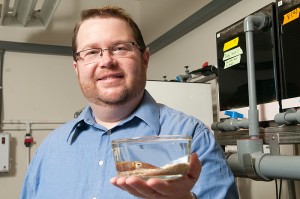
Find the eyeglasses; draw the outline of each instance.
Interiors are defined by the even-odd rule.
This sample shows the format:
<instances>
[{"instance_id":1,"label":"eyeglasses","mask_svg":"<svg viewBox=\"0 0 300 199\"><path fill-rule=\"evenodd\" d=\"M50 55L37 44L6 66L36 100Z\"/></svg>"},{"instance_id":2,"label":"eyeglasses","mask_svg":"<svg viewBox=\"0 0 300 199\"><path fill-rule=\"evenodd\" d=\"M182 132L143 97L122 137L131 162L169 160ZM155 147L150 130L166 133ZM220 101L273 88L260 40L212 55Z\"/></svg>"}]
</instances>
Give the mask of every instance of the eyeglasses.
<instances>
[{"instance_id":1,"label":"eyeglasses","mask_svg":"<svg viewBox=\"0 0 300 199\"><path fill-rule=\"evenodd\" d=\"M105 49L97 48L88 49L80 51L76 53L77 60L75 61L81 60L81 61L89 63L93 61L97 60L103 56L103 52L106 51L108 51L110 55L114 56L115 57L127 57L132 54L133 54L134 50L134 46L139 47L137 48L141 49L138 45L133 42L125 42L123 43L116 43Z\"/></svg>"}]
</instances>

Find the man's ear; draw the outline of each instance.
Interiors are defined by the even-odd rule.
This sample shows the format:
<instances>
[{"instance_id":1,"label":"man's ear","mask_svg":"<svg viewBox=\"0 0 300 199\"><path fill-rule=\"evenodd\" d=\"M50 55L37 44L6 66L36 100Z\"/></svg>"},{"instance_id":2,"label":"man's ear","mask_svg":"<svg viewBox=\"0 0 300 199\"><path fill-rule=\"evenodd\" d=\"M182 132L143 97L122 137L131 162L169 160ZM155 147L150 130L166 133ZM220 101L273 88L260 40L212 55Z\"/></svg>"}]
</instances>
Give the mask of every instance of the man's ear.
<instances>
[{"instance_id":1,"label":"man's ear","mask_svg":"<svg viewBox=\"0 0 300 199\"><path fill-rule=\"evenodd\" d=\"M73 61L73 66L75 71L78 77L79 72L78 71L78 65L76 61Z\"/></svg>"},{"instance_id":2,"label":"man's ear","mask_svg":"<svg viewBox=\"0 0 300 199\"><path fill-rule=\"evenodd\" d=\"M147 47L144 52L142 57L144 65L146 66L147 69L148 67L150 55L149 48Z\"/></svg>"}]
</instances>

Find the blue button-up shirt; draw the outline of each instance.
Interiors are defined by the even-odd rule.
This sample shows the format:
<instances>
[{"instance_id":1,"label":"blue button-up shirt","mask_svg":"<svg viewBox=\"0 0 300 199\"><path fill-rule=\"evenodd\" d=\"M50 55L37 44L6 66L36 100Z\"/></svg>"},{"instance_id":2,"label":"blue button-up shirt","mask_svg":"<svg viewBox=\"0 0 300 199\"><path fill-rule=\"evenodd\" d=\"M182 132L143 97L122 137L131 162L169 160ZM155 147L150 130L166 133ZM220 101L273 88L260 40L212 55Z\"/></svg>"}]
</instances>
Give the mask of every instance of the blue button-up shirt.
<instances>
[{"instance_id":1,"label":"blue button-up shirt","mask_svg":"<svg viewBox=\"0 0 300 199\"><path fill-rule=\"evenodd\" d=\"M79 117L61 126L50 133L40 146L32 160L28 169L20 196L21 199L127 199L137 198L109 183L111 178L117 175L114 162L111 145L111 141L115 139L125 138L139 136L148 136L170 134L181 134L193 136L191 151L197 153L203 165L200 177L192 191L196 196L202 199L209 199L238 198L237 191L232 173L228 167L222 151L220 147L216 142L213 135L204 124L197 119L193 117L188 116L181 112L176 111L164 105L156 103L146 90L141 104L130 116L123 120L116 126L111 129L107 129L95 122L91 108L87 106L82 112Z\"/></svg>"}]
</instances>

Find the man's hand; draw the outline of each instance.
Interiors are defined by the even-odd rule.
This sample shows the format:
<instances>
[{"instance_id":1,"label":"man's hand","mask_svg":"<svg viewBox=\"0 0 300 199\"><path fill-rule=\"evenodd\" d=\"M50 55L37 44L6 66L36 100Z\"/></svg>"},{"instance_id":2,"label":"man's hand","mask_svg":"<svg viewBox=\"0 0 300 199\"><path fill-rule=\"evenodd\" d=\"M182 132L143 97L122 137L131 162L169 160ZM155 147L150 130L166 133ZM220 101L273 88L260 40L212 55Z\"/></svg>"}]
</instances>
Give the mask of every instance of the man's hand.
<instances>
[{"instance_id":1,"label":"man's hand","mask_svg":"<svg viewBox=\"0 0 300 199\"><path fill-rule=\"evenodd\" d=\"M193 197L190 191L193 187L199 178L202 167L201 163L198 158L196 153L191 154L190 165L189 173L187 175L177 179L171 180L165 180L154 178L152 178L146 181L138 177L133 176L129 177L115 177L110 180L112 184L120 188L121 189L126 191L133 195L141 198L152 199L192 199Z\"/></svg>"}]
</instances>

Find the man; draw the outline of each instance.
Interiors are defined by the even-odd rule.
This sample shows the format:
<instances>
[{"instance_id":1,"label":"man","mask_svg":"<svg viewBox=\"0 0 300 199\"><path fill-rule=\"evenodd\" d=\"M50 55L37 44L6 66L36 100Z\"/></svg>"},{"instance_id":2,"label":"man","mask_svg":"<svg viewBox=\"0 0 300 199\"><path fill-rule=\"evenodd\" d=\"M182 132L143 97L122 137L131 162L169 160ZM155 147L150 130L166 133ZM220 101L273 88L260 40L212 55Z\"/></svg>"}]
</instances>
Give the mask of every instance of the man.
<instances>
[{"instance_id":1,"label":"man","mask_svg":"<svg viewBox=\"0 0 300 199\"><path fill-rule=\"evenodd\" d=\"M123 9L115 7L105 7L103 8L86 10L82 12L81 19L75 27L72 44L74 61L73 65L79 80L81 89L89 104L77 118L60 127L50 134L41 145L32 161L28 170L20 197L24 199L48 199L52 198L81 199L140 198L161 199L224 198L238 198L233 176L226 163L222 151L205 125L196 119L157 103L145 89L147 68L149 60L149 52L145 45L140 30L134 21L127 15ZM181 178L173 180L150 179L146 181L138 177L117 177L111 146L111 140L139 136L174 134L178 133L193 136L189 174Z\"/></svg>"}]
</instances>

